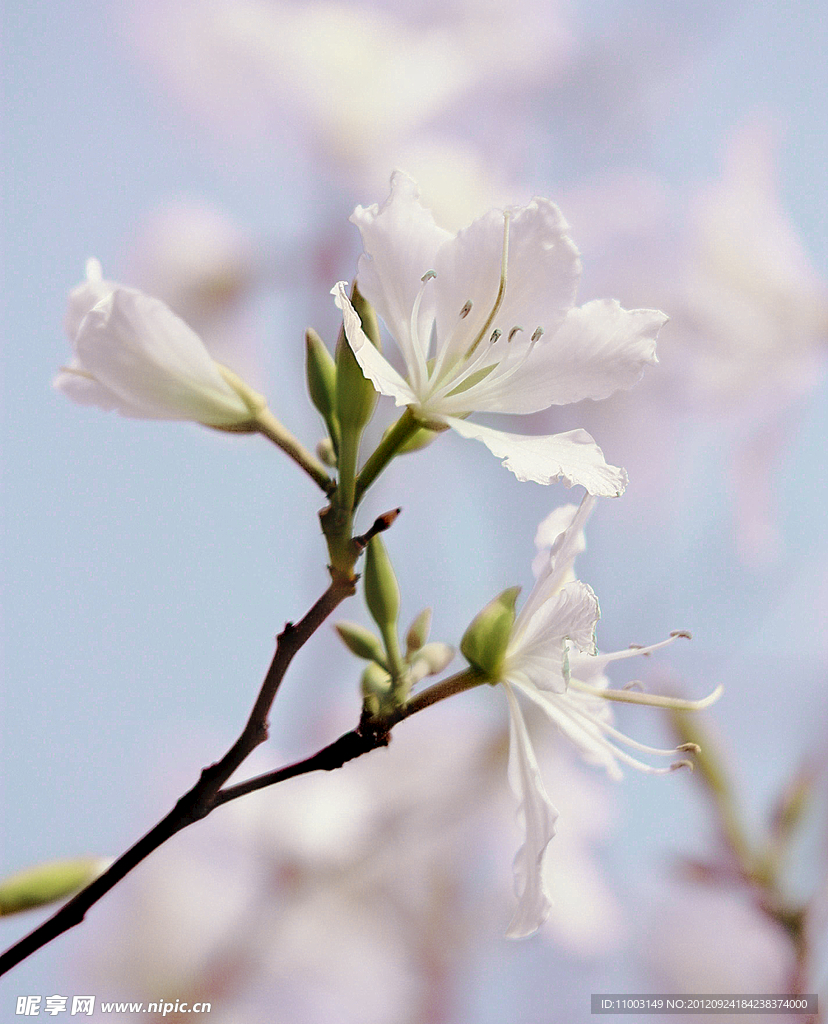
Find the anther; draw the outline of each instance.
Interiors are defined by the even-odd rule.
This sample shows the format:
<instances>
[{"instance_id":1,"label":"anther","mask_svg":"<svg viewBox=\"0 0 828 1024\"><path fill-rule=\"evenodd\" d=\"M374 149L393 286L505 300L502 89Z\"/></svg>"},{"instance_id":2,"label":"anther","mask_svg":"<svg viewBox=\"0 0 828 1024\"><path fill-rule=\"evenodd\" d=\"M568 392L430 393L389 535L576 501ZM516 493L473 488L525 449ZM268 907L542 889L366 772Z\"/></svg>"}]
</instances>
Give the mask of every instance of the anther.
<instances>
[{"instance_id":1,"label":"anther","mask_svg":"<svg viewBox=\"0 0 828 1024\"><path fill-rule=\"evenodd\" d=\"M681 769L686 768L693 772L694 768L694 764L688 760L682 760L672 763L670 766L670 770L673 771Z\"/></svg>"},{"instance_id":2,"label":"anther","mask_svg":"<svg viewBox=\"0 0 828 1024\"><path fill-rule=\"evenodd\" d=\"M676 748L678 751L692 753L697 755L701 753L701 747L697 744L692 742L688 742L680 745Z\"/></svg>"},{"instance_id":3,"label":"anther","mask_svg":"<svg viewBox=\"0 0 828 1024\"><path fill-rule=\"evenodd\" d=\"M679 637L681 638L692 639L692 635L689 631L679 630L677 631L672 631L670 634L671 637Z\"/></svg>"},{"instance_id":4,"label":"anther","mask_svg":"<svg viewBox=\"0 0 828 1024\"><path fill-rule=\"evenodd\" d=\"M489 340L491 345L498 341L502 334L503 333L499 329L495 329L492 333Z\"/></svg>"},{"instance_id":5,"label":"anther","mask_svg":"<svg viewBox=\"0 0 828 1024\"><path fill-rule=\"evenodd\" d=\"M629 682L622 687L623 690L630 691L645 692L645 688L642 682L637 680Z\"/></svg>"},{"instance_id":6,"label":"anther","mask_svg":"<svg viewBox=\"0 0 828 1024\"><path fill-rule=\"evenodd\" d=\"M531 337L531 342L537 342L540 338L543 335L544 331L542 327L538 326L533 333Z\"/></svg>"},{"instance_id":7,"label":"anther","mask_svg":"<svg viewBox=\"0 0 828 1024\"><path fill-rule=\"evenodd\" d=\"M516 334L523 331L523 328L519 326L514 326L510 331L507 338L507 342L511 342Z\"/></svg>"},{"instance_id":8,"label":"anther","mask_svg":"<svg viewBox=\"0 0 828 1024\"><path fill-rule=\"evenodd\" d=\"M424 285L428 281L434 279L437 275L435 270L429 270L421 277L421 281Z\"/></svg>"},{"instance_id":9,"label":"anther","mask_svg":"<svg viewBox=\"0 0 828 1024\"><path fill-rule=\"evenodd\" d=\"M473 304L471 300L467 300L461 310L459 315L460 319L466 318L472 310Z\"/></svg>"}]
</instances>

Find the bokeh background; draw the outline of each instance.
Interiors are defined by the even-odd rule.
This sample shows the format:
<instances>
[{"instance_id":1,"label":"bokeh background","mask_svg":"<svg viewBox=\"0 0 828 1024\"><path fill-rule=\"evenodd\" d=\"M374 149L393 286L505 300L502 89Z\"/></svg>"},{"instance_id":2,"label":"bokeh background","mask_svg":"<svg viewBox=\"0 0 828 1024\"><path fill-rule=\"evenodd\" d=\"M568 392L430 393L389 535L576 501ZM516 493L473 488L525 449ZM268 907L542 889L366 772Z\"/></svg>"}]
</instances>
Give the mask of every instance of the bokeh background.
<instances>
[{"instance_id":1,"label":"bokeh background","mask_svg":"<svg viewBox=\"0 0 828 1024\"><path fill-rule=\"evenodd\" d=\"M828 302L825 14L821 3L490 2L294 4L275 0L13 1L4 5L5 221L2 827L2 874L57 856L116 855L152 824L240 731L282 623L300 616L326 585L316 489L262 439L221 435L193 425L138 422L71 405L49 383L70 352L62 327L66 296L95 254L109 277L162 296L197 327L214 352L268 395L272 409L310 445L323 428L303 394L303 329L311 324L333 345L337 324L329 287L354 273L359 238L346 219L356 203L382 202L394 166L413 173L443 224L457 229L488 208L544 195L559 201L584 258L581 301L604 295L671 314L660 340L660 362L629 395L534 416L526 432L585 426L632 480L624 498L599 502L577 570L601 598L598 644L607 651L689 628L695 638L612 675L699 697L723 682L726 696L703 719L735 781L739 810L758 845L783 789L806 777L809 802L779 876L790 904L809 906L806 991L822 991L827 855L825 801L828 556L825 542ZM0 1017L11 1019L17 995L96 993L99 998L212 1000L211 1021L572 1022L589 1019L589 993L785 991L797 971L791 938L758 907L762 895L738 877L699 775L631 776L618 786L579 764L536 722L550 795L563 812L550 863L558 910L531 941L507 942L515 814L504 780L505 701L492 691L465 695L402 726L393 746L337 773L229 807L169 844L68 934L3 979ZM364 521L397 504L405 511L387 539L403 590L403 619L434 606L433 638L455 643L482 604L509 584L531 585L534 529L553 507L580 495L518 482L480 446L450 438L394 464L366 501ZM296 661L274 708L271 742L257 754L256 771L308 753L357 721L359 666L326 627ZM670 723L656 710L622 708L619 727L645 741L668 744ZM36 913L0 921L4 946L38 923ZM366 621L359 597L340 616Z\"/></svg>"}]
</instances>

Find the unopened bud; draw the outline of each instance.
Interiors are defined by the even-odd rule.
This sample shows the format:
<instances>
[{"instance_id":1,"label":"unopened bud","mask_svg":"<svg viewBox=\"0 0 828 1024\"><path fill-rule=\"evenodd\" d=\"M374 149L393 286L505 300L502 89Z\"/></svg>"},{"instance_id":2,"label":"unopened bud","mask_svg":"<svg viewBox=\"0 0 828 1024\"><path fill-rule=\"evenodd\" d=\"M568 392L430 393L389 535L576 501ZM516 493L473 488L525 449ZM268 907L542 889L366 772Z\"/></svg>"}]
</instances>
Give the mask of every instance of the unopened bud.
<instances>
[{"instance_id":1,"label":"unopened bud","mask_svg":"<svg viewBox=\"0 0 828 1024\"><path fill-rule=\"evenodd\" d=\"M349 650L358 657L384 665L386 660L385 653L380 640L369 630L363 626L352 622L344 621L336 624L335 628L340 637Z\"/></svg>"},{"instance_id":2,"label":"unopened bud","mask_svg":"<svg viewBox=\"0 0 828 1024\"><path fill-rule=\"evenodd\" d=\"M406 636L406 655L409 656L420 649L427 641L430 630L432 614L432 610L427 608L417 616L411 625Z\"/></svg>"},{"instance_id":3,"label":"unopened bud","mask_svg":"<svg viewBox=\"0 0 828 1024\"><path fill-rule=\"evenodd\" d=\"M319 441L316 447L316 453L319 459L326 465L333 468L337 467L338 461L335 449L330 437L326 437Z\"/></svg>"},{"instance_id":4,"label":"unopened bud","mask_svg":"<svg viewBox=\"0 0 828 1024\"><path fill-rule=\"evenodd\" d=\"M113 862L109 859L98 857L84 857L50 862L23 870L0 881L0 916L5 916L45 905L70 896L98 877Z\"/></svg>"},{"instance_id":5,"label":"unopened bud","mask_svg":"<svg viewBox=\"0 0 828 1024\"><path fill-rule=\"evenodd\" d=\"M498 681L515 618L515 606L517 597L520 591L520 587L511 587L504 591L481 610L468 627L461 641L460 648L462 653L472 667L482 673L491 681Z\"/></svg>"},{"instance_id":6,"label":"unopened bud","mask_svg":"<svg viewBox=\"0 0 828 1024\"><path fill-rule=\"evenodd\" d=\"M306 374L308 389L312 402L327 424L335 415L336 391L336 368L333 358L321 338L314 330L309 328L306 332Z\"/></svg>"},{"instance_id":7,"label":"unopened bud","mask_svg":"<svg viewBox=\"0 0 828 1024\"><path fill-rule=\"evenodd\" d=\"M435 675L443 671L455 656L455 651L451 646L442 642L434 642L424 645L411 661L411 670L412 684L418 682L427 675Z\"/></svg>"},{"instance_id":8,"label":"unopened bud","mask_svg":"<svg viewBox=\"0 0 828 1024\"><path fill-rule=\"evenodd\" d=\"M376 663L372 662L365 669L361 678L361 688L364 705L370 715L376 716L384 706L388 704L391 697L392 687L390 675Z\"/></svg>"},{"instance_id":9,"label":"unopened bud","mask_svg":"<svg viewBox=\"0 0 828 1024\"><path fill-rule=\"evenodd\" d=\"M382 632L395 630L399 611L400 593L396 577L385 547L379 535L370 539L367 547L364 577L365 597L370 613Z\"/></svg>"}]
</instances>

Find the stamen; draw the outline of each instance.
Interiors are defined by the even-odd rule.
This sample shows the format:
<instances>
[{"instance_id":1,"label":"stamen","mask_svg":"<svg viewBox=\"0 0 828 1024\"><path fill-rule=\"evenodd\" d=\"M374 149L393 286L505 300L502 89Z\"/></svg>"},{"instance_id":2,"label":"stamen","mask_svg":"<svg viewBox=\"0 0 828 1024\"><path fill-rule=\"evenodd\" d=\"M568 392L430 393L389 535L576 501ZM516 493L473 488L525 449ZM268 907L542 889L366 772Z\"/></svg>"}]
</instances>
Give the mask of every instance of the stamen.
<instances>
[{"instance_id":1,"label":"stamen","mask_svg":"<svg viewBox=\"0 0 828 1024\"><path fill-rule=\"evenodd\" d=\"M598 697L608 700L613 701L679 710L694 711L705 709L717 701L724 691L723 685L719 684L708 696L698 700L690 700L666 696L611 689L603 689L590 686L574 679L570 679L570 688Z\"/></svg>"},{"instance_id":2,"label":"stamen","mask_svg":"<svg viewBox=\"0 0 828 1024\"><path fill-rule=\"evenodd\" d=\"M510 331L507 338L507 343L511 342L516 334L523 331L523 328L519 326L514 326Z\"/></svg>"},{"instance_id":3,"label":"stamen","mask_svg":"<svg viewBox=\"0 0 828 1024\"><path fill-rule=\"evenodd\" d=\"M473 304L471 300L467 300L461 310L459 315L460 319L466 318L472 310Z\"/></svg>"},{"instance_id":4,"label":"stamen","mask_svg":"<svg viewBox=\"0 0 828 1024\"><path fill-rule=\"evenodd\" d=\"M503 333L499 329L495 329L492 333L489 340L490 344L494 344L498 341L502 334Z\"/></svg>"},{"instance_id":5,"label":"stamen","mask_svg":"<svg viewBox=\"0 0 828 1024\"><path fill-rule=\"evenodd\" d=\"M496 298L492 309L474 341L465 354L464 359L468 360L473 354L483 338L487 334L502 303L505 296L507 272L510 214L507 210L504 215L504 233L502 251L500 281Z\"/></svg>"},{"instance_id":6,"label":"stamen","mask_svg":"<svg viewBox=\"0 0 828 1024\"><path fill-rule=\"evenodd\" d=\"M424 381L428 379L428 372L426 360L428 353L423 351L419 342L418 325L419 310L425 290L429 282L437 277L435 270L429 270L421 278L422 283L413 305L410 320L410 336L416 362L416 366L412 368L413 384L416 390L420 389Z\"/></svg>"}]
</instances>

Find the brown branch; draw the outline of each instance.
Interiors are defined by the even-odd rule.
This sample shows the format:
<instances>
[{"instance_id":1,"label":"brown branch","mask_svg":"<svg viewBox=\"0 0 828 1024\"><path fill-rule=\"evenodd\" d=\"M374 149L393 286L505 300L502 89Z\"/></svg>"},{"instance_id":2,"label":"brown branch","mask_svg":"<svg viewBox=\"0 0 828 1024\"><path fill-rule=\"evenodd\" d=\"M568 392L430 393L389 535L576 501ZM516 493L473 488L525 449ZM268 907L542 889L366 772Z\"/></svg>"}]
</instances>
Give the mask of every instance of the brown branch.
<instances>
[{"instance_id":1,"label":"brown branch","mask_svg":"<svg viewBox=\"0 0 828 1024\"><path fill-rule=\"evenodd\" d=\"M48 919L0 956L0 975L4 974L30 955L84 920L87 911L144 859L179 831L203 818L226 799L218 798L222 787L251 752L268 737L268 714L280 684L294 656L339 604L355 592L355 578L331 569L332 583L299 623L288 623L278 638L275 653L247 722L240 736L221 760L204 769L195 785L179 799L171 811L103 873Z\"/></svg>"}]
</instances>

